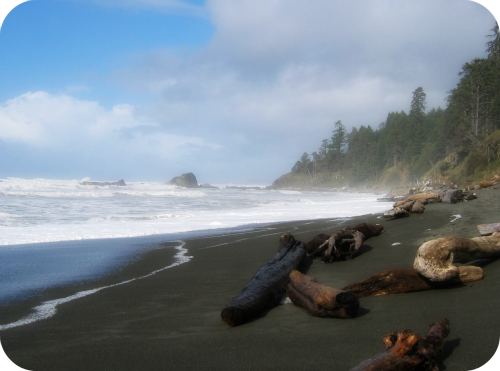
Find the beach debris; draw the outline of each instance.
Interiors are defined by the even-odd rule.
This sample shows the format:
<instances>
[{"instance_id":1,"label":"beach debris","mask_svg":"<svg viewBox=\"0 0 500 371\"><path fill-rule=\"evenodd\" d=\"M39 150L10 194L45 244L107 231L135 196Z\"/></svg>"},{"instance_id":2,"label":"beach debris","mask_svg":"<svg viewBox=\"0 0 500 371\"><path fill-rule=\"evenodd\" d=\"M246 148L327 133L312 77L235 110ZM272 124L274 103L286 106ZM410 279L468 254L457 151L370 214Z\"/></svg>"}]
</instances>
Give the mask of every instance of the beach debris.
<instances>
[{"instance_id":1,"label":"beach debris","mask_svg":"<svg viewBox=\"0 0 500 371\"><path fill-rule=\"evenodd\" d=\"M483 224L477 225L477 228L481 236L482 235L483 236L492 234L496 232L500 232L500 223L492 223L490 224Z\"/></svg>"},{"instance_id":2,"label":"beach debris","mask_svg":"<svg viewBox=\"0 0 500 371\"><path fill-rule=\"evenodd\" d=\"M395 242L390 245L392 246L397 246L401 245L401 242Z\"/></svg>"},{"instance_id":3,"label":"beach debris","mask_svg":"<svg viewBox=\"0 0 500 371\"><path fill-rule=\"evenodd\" d=\"M420 201L415 201L412 206L410 210L411 213L422 213L425 211L425 207L423 203Z\"/></svg>"},{"instance_id":4,"label":"beach debris","mask_svg":"<svg viewBox=\"0 0 500 371\"><path fill-rule=\"evenodd\" d=\"M415 213L422 214L425 210L425 205L429 203L438 203L436 202L452 203L452 204L466 200L469 201L477 198L476 194L469 191L465 191L455 188L444 188L437 191L429 191L414 193L417 190L410 190L409 195L394 203L393 209L389 210L384 213L384 217L390 220L409 216L410 213Z\"/></svg>"},{"instance_id":5,"label":"beach debris","mask_svg":"<svg viewBox=\"0 0 500 371\"><path fill-rule=\"evenodd\" d=\"M427 371L435 371L440 369L438 365L441 354L441 350L444 340L449 335L449 322L446 318L431 325L425 337L423 337L411 330L404 330L391 333L383 337L383 341L386 351L369 359L364 361L350 371L377 371L381 370L388 371L408 371L412 370Z\"/></svg>"},{"instance_id":6,"label":"beach debris","mask_svg":"<svg viewBox=\"0 0 500 371\"><path fill-rule=\"evenodd\" d=\"M497 182L493 180L484 180L480 182L479 183L479 188L488 188L493 186L498 183Z\"/></svg>"},{"instance_id":7,"label":"beach debris","mask_svg":"<svg viewBox=\"0 0 500 371\"><path fill-rule=\"evenodd\" d=\"M238 295L232 299L228 305L221 311L221 317L225 322L231 326L235 326L243 324L264 315L267 311L280 304L284 296L289 279L289 274L293 269L306 270L306 263L307 259L304 244L296 240L291 234L287 233L280 237L280 249L272 259L258 269L256 273Z\"/></svg>"},{"instance_id":8,"label":"beach debris","mask_svg":"<svg viewBox=\"0 0 500 371\"><path fill-rule=\"evenodd\" d=\"M305 245L308 246L308 254L313 257L321 257L322 260L329 263L335 261L351 259L363 252L362 248L365 241L369 238L380 235L384 229L382 225L376 224L361 223L357 225L347 227L331 235L323 234L319 234Z\"/></svg>"},{"instance_id":9,"label":"beach debris","mask_svg":"<svg viewBox=\"0 0 500 371\"><path fill-rule=\"evenodd\" d=\"M362 248L365 241L369 238L380 235L385 228L380 224L374 224L362 223L351 227L347 227L329 236L325 240L325 234L318 235L310 241L316 241L317 248L309 254L313 257L320 257L326 263L330 263L335 261L351 259L359 255L364 251ZM322 240L321 246L317 244Z\"/></svg>"},{"instance_id":10,"label":"beach debris","mask_svg":"<svg viewBox=\"0 0 500 371\"><path fill-rule=\"evenodd\" d=\"M403 268L399 269L396 269L384 271L371 276L363 281L349 285L342 289L351 292L359 298L371 296L380 296L394 294L398 294L419 291L428 290L434 288L433 284L422 276L413 268Z\"/></svg>"},{"instance_id":11,"label":"beach debris","mask_svg":"<svg viewBox=\"0 0 500 371\"><path fill-rule=\"evenodd\" d=\"M474 189L478 189L487 188L491 187L500 183L500 175L498 174L493 175L490 179L486 179L479 182L474 188Z\"/></svg>"},{"instance_id":12,"label":"beach debris","mask_svg":"<svg viewBox=\"0 0 500 371\"><path fill-rule=\"evenodd\" d=\"M464 200L466 201L470 201L476 199L477 199L477 197L476 193L470 192L464 192Z\"/></svg>"},{"instance_id":13,"label":"beach debris","mask_svg":"<svg viewBox=\"0 0 500 371\"><path fill-rule=\"evenodd\" d=\"M458 189L447 189L440 192L441 203L442 202L447 203L452 203L452 204L460 202L464 200L464 193L462 190Z\"/></svg>"},{"instance_id":14,"label":"beach debris","mask_svg":"<svg viewBox=\"0 0 500 371\"><path fill-rule=\"evenodd\" d=\"M336 289L319 283L314 279L294 269L289 276L290 280L287 287L287 294L294 304L305 309L314 316L323 317L350 318L357 316L359 306L359 302L356 296L350 292Z\"/></svg>"},{"instance_id":15,"label":"beach debris","mask_svg":"<svg viewBox=\"0 0 500 371\"><path fill-rule=\"evenodd\" d=\"M320 245L321 247L330 237L330 235L324 233L320 233L314 237L309 241L305 244L305 248L308 254L313 257L320 256L323 252L325 250L320 249Z\"/></svg>"},{"instance_id":16,"label":"beach debris","mask_svg":"<svg viewBox=\"0 0 500 371\"><path fill-rule=\"evenodd\" d=\"M456 214L451 216L452 220L451 218L450 223L453 223L458 220L462 218L462 215L460 214Z\"/></svg>"},{"instance_id":17,"label":"beach debris","mask_svg":"<svg viewBox=\"0 0 500 371\"><path fill-rule=\"evenodd\" d=\"M414 269L426 278L433 282L448 282L458 281L462 283L471 282L483 279L483 268L473 265L455 265L456 260L455 256L459 254L464 260L464 256L485 259L494 259L500 256L500 232L496 232L489 236L476 237L472 238L444 237L428 241L421 245L418 249L413 265Z\"/></svg>"},{"instance_id":18,"label":"beach debris","mask_svg":"<svg viewBox=\"0 0 500 371\"><path fill-rule=\"evenodd\" d=\"M397 219L405 217L407 217L411 214L408 211L403 208L399 207L396 207L392 209L385 212L383 216L385 218L389 220Z\"/></svg>"},{"instance_id":19,"label":"beach debris","mask_svg":"<svg viewBox=\"0 0 500 371\"><path fill-rule=\"evenodd\" d=\"M393 207L397 207L406 202L411 201L419 201L423 203L424 205L430 203L441 202L441 198L439 193L437 192L423 192L419 193L411 194L404 199L395 203Z\"/></svg>"}]
</instances>

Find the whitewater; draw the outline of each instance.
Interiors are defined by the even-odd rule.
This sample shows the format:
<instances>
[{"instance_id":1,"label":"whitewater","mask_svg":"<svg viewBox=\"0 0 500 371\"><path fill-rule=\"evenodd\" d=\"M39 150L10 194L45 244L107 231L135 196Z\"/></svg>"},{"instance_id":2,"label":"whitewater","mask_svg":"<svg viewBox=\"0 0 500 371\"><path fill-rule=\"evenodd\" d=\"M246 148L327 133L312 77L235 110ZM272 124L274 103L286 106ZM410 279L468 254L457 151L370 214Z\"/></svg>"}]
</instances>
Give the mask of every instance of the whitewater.
<instances>
[{"instance_id":1,"label":"whitewater","mask_svg":"<svg viewBox=\"0 0 500 371\"><path fill-rule=\"evenodd\" d=\"M237 189L221 185L218 189L198 188L182 188L160 182L127 182L127 186L97 186L81 185L79 180L27 179L15 178L0 179L0 246L6 246L46 242L131 237L231 228L239 226L286 221L339 217L347 217L380 212L388 208L386 203L376 202L376 194L321 191L295 191L260 189Z\"/></svg>"}]
</instances>

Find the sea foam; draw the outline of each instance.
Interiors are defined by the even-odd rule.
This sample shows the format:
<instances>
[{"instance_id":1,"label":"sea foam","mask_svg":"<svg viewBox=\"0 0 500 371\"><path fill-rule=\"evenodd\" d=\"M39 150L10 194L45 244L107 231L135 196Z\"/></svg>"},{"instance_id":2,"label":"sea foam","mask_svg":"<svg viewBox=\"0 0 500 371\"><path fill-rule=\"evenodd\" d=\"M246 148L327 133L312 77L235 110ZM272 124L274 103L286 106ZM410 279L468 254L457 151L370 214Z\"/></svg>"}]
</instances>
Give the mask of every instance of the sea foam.
<instances>
[{"instance_id":1,"label":"sea foam","mask_svg":"<svg viewBox=\"0 0 500 371\"><path fill-rule=\"evenodd\" d=\"M5 324L0 324L0 331L22 326L53 317L56 314L58 306L96 293L111 288L124 285L139 280L145 279L163 271L173 268L188 262L192 259L192 256L187 255L188 251L185 247L185 241L171 241L179 243L175 248L177 251L174 257L174 262L169 265L153 271L147 274L112 284L78 292L69 296L46 301L34 307L31 313L13 322Z\"/></svg>"},{"instance_id":2,"label":"sea foam","mask_svg":"<svg viewBox=\"0 0 500 371\"><path fill-rule=\"evenodd\" d=\"M47 242L144 236L237 227L250 224L337 217L347 217L384 211L391 204L375 201L378 195L342 192L324 192L221 188L217 189L188 189L157 182L127 182L127 186L82 186L79 180L59 180L6 178L0 184L0 246Z\"/></svg>"}]
</instances>

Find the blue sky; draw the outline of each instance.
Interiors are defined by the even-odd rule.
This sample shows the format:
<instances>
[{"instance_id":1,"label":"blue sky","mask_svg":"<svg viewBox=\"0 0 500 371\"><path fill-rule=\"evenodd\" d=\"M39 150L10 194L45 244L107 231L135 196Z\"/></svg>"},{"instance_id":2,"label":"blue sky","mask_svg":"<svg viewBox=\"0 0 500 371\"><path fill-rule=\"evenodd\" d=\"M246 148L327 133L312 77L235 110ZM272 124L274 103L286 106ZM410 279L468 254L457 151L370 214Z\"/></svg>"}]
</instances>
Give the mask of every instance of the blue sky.
<instances>
[{"instance_id":1,"label":"blue sky","mask_svg":"<svg viewBox=\"0 0 500 371\"><path fill-rule=\"evenodd\" d=\"M480 6L466 0L316 0L233 1L131 0L34 0L17 7L7 18L0 33L0 176L112 179L116 178L165 180L180 172L193 171L205 182L267 183L289 169L302 152L316 150L322 138L329 136L334 121L341 119L349 127L364 124L379 125L389 111L408 109L411 91L419 85L427 91L429 107L444 106L447 94L456 82L461 65L472 58L483 56L486 37L495 22L490 13Z\"/></svg>"}]
</instances>

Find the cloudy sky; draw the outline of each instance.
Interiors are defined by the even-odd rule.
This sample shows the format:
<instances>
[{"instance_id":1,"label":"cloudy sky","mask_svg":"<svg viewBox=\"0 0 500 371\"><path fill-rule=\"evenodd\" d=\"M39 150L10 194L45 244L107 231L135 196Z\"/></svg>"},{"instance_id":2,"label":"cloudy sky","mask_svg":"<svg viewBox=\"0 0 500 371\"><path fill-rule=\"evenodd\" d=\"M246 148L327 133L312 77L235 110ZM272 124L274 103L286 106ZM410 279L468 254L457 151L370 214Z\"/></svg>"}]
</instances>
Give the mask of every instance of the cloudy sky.
<instances>
[{"instance_id":1,"label":"cloudy sky","mask_svg":"<svg viewBox=\"0 0 500 371\"><path fill-rule=\"evenodd\" d=\"M316 150L321 140L329 135L335 120L342 120L347 127L369 124L376 127L390 111L408 110L412 90L422 85L427 93L429 107L445 106L447 94L456 84L461 66L473 57L482 57L494 18L485 8L467 0L253 0L35 0L17 7L7 18L0 33L0 176L112 179L116 178L166 180L180 172L194 171L202 182L268 183L289 169L302 152Z\"/></svg>"}]
</instances>

